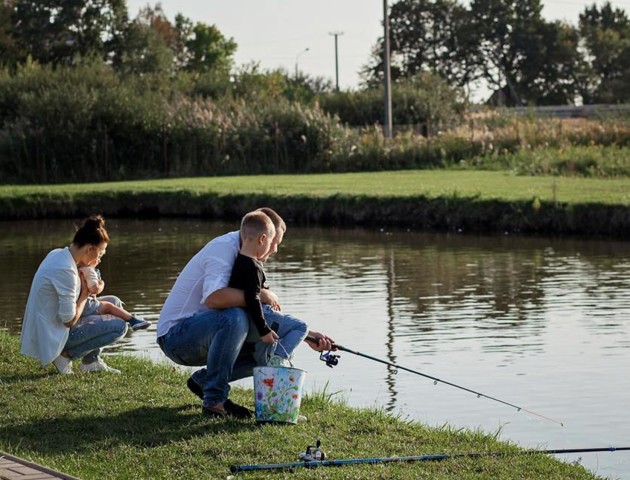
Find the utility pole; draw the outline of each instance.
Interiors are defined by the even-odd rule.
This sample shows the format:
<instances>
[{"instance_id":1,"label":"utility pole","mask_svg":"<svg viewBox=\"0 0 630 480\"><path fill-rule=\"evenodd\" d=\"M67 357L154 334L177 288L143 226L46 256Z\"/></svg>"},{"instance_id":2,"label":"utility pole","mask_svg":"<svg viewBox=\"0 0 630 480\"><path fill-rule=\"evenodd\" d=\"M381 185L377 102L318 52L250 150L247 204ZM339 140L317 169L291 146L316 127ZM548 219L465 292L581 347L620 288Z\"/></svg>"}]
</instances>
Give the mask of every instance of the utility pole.
<instances>
[{"instance_id":1,"label":"utility pole","mask_svg":"<svg viewBox=\"0 0 630 480\"><path fill-rule=\"evenodd\" d=\"M336 83L336 91L339 91L339 76L338 55L338 36L342 36L344 32L340 31L336 31L334 32L329 32L330 35L334 36L335 42L335 61Z\"/></svg>"},{"instance_id":2,"label":"utility pole","mask_svg":"<svg viewBox=\"0 0 630 480\"><path fill-rule=\"evenodd\" d=\"M385 93L384 104L384 136L387 138L392 138L392 131L393 127L392 118L391 78L390 55L390 51L389 18L387 0L383 0L384 47L383 55L384 75L384 89Z\"/></svg>"}]
</instances>

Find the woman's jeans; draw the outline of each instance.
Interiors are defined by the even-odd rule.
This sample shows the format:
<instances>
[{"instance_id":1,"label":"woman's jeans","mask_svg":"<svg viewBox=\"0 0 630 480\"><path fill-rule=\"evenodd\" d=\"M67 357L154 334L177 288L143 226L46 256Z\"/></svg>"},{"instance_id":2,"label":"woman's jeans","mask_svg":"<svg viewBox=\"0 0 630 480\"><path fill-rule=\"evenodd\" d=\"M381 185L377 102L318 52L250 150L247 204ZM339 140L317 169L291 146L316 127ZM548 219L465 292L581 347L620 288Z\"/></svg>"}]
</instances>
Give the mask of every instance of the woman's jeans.
<instances>
[{"instance_id":1,"label":"woman's jeans","mask_svg":"<svg viewBox=\"0 0 630 480\"><path fill-rule=\"evenodd\" d=\"M105 318L100 315L90 315L92 316L82 317L76 325L70 328L68 340L66 342L64 349L68 354L71 359L83 358L83 363L91 363L97 360L101 352L103 347L113 344L122 338L127 333L127 322L121 319L114 317ZM99 300L105 300L120 306L123 304L118 297L112 296L99 297Z\"/></svg>"},{"instance_id":2,"label":"woman's jeans","mask_svg":"<svg viewBox=\"0 0 630 480\"><path fill-rule=\"evenodd\" d=\"M244 309L240 308L233 308L200 312L177 323L163 336L157 340L166 356L177 364L189 366L206 366L192 374L193 381L202 387L204 395L203 405L209 407L226 401L230 390L229 382L252 375L254 366L266 364L269 357L273 352L287 359L307 335L308 326L297 318L274 311L265 304L264 311L267 322L278 334L281 340L275 345L267 345L263 343Z\"/></svg>"}]
</instances>

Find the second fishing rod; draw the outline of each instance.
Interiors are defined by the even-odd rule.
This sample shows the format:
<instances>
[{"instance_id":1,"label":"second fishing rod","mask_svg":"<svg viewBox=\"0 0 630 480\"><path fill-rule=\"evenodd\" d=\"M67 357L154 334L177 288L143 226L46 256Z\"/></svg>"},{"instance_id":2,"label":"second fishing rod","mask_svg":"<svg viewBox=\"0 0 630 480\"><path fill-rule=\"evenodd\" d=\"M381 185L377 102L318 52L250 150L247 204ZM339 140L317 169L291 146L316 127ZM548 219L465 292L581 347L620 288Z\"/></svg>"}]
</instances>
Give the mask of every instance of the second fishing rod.
<instances>
[{"instance_id":1,"label":"second fishing rod","mask_svg":"<svg viewBox=\"0 0 630 480\"><path fill-rule=\"evenodd\" d=\"M368 354L357 351L336 343L333 343L333 351L342 351L393 367L397 370L402 370L433 380L435 385L441 383L474 394L479 398L483 397L516 409L559 425L564 426L562 422L523 407L474 390L418 371L413 369L408 368ZM338 366L339 356L330 352L320 354L320 359L325 362L327 366L331 367ZM307 336L305 340L318 344L318 338L311 336Z\"/></svg>"}]
</instances>

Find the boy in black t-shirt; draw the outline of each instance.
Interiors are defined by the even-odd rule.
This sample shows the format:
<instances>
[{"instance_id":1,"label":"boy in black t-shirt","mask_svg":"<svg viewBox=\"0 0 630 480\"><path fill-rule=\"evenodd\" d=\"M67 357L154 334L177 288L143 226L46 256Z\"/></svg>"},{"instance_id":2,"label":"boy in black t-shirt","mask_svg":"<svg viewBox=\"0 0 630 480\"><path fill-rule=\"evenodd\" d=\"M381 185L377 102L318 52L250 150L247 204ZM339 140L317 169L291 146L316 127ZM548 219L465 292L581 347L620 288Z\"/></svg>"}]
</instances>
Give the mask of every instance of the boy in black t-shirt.
<instances>
[{"instance_id":1,"label":"boy in black t-shirt","mask_svg":"<svg viewBox=\"0 0 630 480\"><path fill-rule=\"evenodd\" d=\"M265 287L266 279L262 261L267 257L276 233L274 225L269 217L261 211L254 211L245 215L242 220L240 229L241 247L232 269L231 277L228 286L244 291L246 309L258 332L263 343L270 345L275 343L279 338L266 322L260 297L261 289Z\"/></svg>"}]
</instances>

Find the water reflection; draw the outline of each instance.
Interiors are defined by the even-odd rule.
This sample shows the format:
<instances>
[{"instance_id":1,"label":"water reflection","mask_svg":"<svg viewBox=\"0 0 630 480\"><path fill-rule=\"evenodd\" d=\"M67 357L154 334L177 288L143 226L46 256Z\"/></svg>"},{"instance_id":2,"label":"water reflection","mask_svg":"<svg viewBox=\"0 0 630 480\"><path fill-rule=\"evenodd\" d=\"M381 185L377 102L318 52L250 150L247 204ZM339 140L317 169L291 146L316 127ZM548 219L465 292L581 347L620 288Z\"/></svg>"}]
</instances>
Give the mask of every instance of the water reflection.
<instances>
[{"instance_id":1,"label":"water reflection","mask_svg":"<svg viewBox=\"0 0 630 480\"><path fill-rule=\"evenodd\" d=\"M279 294L285 310L302 318L347 346L564 420L567 426L562 431L493 403L401 371L345 354L335 369L327 369L308 348L297 349L296 363L308 370L308 388L339 389L352 405L377 406L431 423L502 431L502 436L525 446L567 448L615 445L630 428L625 395L630 389L630 354L630 251L628 242L510 237L488 237L291 227L278 255L266 266L270 283ZM232 229L232 225L194 220L111 220L107 226L113 239L101 268L107 291L123 297L129 309L154 321L181 267L212 237ZM0 284L6 300L0 305L0 326L17 334L32 276L47 251L70 242L74 222L66 220L25 222L0 222ZM131 333L117 349L165 361L155 344L155 326L148 331ZM583 463L601 474L630 478L629 459L619 455L584 457Z\"/></svg>"}]
</instances>

